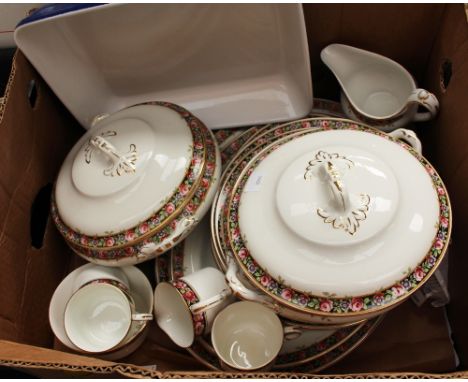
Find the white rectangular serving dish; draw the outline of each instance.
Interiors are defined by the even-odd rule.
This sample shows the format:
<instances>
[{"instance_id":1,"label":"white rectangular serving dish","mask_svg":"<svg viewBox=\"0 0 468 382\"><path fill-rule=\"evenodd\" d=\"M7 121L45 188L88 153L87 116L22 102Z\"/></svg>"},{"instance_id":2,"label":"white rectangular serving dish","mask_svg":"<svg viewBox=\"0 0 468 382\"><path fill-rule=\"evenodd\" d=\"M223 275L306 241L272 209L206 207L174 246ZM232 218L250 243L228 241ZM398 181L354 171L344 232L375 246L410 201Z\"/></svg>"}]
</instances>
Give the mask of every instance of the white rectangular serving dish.
<instances>
[{"instance_id":1,"label":"white rectangular serving dish","mask_svg":"<svg viewBox=\"0 0 468 382\"><path fill-rule=\"evenodd\" d=\"M187 108L212 129L285 121L303 117L311 110L313 99L308 47L302 5L296 4L109 4L53 16L19 26L15 33L16 43L65 105L85 128L89 128L96 116L111 113L134 104L147 101L169 101Z\"/></svg>"}]
</instances>

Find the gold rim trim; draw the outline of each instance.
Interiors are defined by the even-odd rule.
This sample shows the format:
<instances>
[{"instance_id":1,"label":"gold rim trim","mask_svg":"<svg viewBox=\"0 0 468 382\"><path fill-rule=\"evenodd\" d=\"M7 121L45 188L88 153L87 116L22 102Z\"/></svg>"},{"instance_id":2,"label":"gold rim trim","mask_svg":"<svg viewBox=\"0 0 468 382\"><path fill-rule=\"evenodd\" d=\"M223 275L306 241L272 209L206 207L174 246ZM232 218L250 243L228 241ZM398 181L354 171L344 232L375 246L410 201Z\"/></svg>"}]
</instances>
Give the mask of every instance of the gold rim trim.
<instances>
[{"instance_id":1,"label":"gold rim trim","mask_svg":"<svg viewBox=\"0 0 468 382\"><path fill-rule=\"evenodd\" d=\"M182 211L192 199L198 189L203 178L206 172L206 158L207 154L206 145L206 139L205 134L202 134L202 140L205 148L202 162L199 174L191 189L182 203L174 212L161 222L158 226L142 235L133 241L110 247L101 247L87 246L80 243L71 243L75 246L89 250L108 251L124 248L135 245L143 241L147 238L157 233L169 225L173 221L179 217ZM103 237L113 236L125 233L128 230L126 230L108 235L96 237ZM164 208L165 204L151 215L152 217ZM215 167L219 165L217 156L215 153ZM190 165L185 174L184 181L190 170ZM129 229L133 229L143 223L144 221ZM68 241L65 235L60 231L61 235ZM210 186L212 185L213 177L210 181ZM182 181L177 188L182 184ZM169 198L175 194L173 193ZM63 221L61 223L65 225ZM72 230L76 232L78 231Z\"/></svg>"},{"instance_id":2,"label":"gold rim trim","mask_svg":"<svg viewBox=\"0 0 468 382\"><path fill-rule=\"evenodd\" d=\"M342 339L335 344L324 350L318 353L306 358L302 360L296 361L275 365L273 365L273 369L279 369L283 368L294 367L303 365L324 355L340 346L360 330L365 324L365 322L362 323L355 328L347 335ZM337 332L335 332L321 341L324 341L331 336ZM298 351L292 352L294 353Z\"/></svg>"},{"instance_id":3,"label":"gold rim trim","mask_svg":"<svg viewBox=\"0 0 468 382\"><path fill-rule=\"evenodd\" d=\"M364 316L376 312L384 312L399 303L405 300L422 287L438 267L445 256L450 241L452 226L452 212L450 200L446 187L442 179L438 173L426 158L421 154L417 155L431 166L443 186L447 200L447 204L449 211L449 218L447 234L447 238L442 249L439 257L432 268L426 275L424 279L413 289L403 295L398 297L393 301L384 305L362 311L356 312L338 313L324 312L317 310L307 310L277 296L269 291L264 289L250 273L246 271L245 266L235 254L234 257L241 268L245 276L257 287L263 292L280 303L280 305L287 306L298 312L304 312L315 315L334 317ZM280 142L284 141L287 138L294 137L308 132L312 134L316 130L321 131L319 126L316 128L306 128L296 131L287 133L279 139L272 142L255 154L241 171L232 188L229 199L228 211L231 207L233 199L232 190L237 189L241 180L247 171L258 158L261 154ZM273 127L278 128L302 122L312 121L327 120L338 121L360 125L372 131L389 135L376 128L367 125L360 122L342 118L325 118L308 118ZM218 191L217 195L223 190L228 179L227 177L222 186ZM229 233L229 246L233 252L232 238ZM398 140L390 136L391 140L395 142ZM363 297L367 295L351 296L354 297ZM230 175L233 175L231 170ZM377 291L371 294L378 293ZM415 159L419 161L416 156ZM438 199L439 207L440 203Z\"/></svg>"}]
</instances>

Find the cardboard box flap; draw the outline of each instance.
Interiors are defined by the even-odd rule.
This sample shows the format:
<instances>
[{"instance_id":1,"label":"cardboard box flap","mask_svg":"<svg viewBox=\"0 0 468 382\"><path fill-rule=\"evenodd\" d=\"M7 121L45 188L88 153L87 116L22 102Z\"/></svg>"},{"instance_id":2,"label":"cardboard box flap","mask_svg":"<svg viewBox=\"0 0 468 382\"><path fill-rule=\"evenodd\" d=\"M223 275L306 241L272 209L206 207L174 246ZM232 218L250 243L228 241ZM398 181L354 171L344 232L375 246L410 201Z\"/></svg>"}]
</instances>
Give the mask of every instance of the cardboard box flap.
<instances>
[{"instance_id":1,"label":"cardboard box flap","mask_svg":"<svg viewBox=\"0 0 468 382\"><path fill-rule=\"evenodd\" d=\"M0 315L0 338L45 346L52 346L53 338L48 322L47 307L54 290L63 277L71 257L69 250L60 238L48 216L51 187L61 163L68 151L83 131L63 108L59 107L56 99L22 54L18 53L13 61L12 72L5 95L5 105L0 116L0 172L2 176L0 180L0 257L2 272L0 279L0 289L2 293L2 309ZM33 246L32 236L43 236ZM35 97L31 98L31 88L34 88Z\"/></svg>"}]
</instances>

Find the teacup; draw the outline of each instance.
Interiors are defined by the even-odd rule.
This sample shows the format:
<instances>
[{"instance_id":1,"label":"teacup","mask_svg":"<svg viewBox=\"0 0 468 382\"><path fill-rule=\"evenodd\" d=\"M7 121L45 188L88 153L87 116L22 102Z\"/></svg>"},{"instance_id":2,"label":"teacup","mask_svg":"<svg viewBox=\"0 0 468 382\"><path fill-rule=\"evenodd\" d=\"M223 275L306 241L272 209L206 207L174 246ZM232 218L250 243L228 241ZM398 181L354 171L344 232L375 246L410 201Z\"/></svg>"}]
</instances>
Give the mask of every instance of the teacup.
<instances>
[{"instance_id":1,"label":"teacup","mask_svg":"<svg viewBox=\"0 0 468 382\"><path fill-rule=\"evenodd\" d=\"M211 267L207 267L172 282L163 282L157 285L154 296L154 311L157 324L177 345L185 348L191 346L196 336L201 335L210 331L213 321L219 311L228 304L231 291L225 280L224 274L217 269Z\"/></svg>"},{"instance_id":2,"label":"teacup","mask_svg":"<svg viewBox=\"0 0 468 382\"><path fill-rule=\"evenodd\" d=\"M83 352L94 353L105 352L123 344L135 330L139 330L141 323L153 319L152 314L144 313L136 313L134 301L128 292L128 288L117 280L99 279L91 281L84 285L73 294L66 305L64 317L64 325L67 336L74 345Z\"/></svg>"},{"instance_id":3,"label":"teacup","mask_svg":"<svg viewBox=\"0 0 468 382\"><path fill-rule=\"evenodd\" d=\"M418 88L412 76L403 66L388 58L371 52L340 44L331 44L321 51L321 57L324 63L330 68L337 78L342 88L341 100L344 111L351 119L359 120L385 131L390 131L403 126L413 121L426 121L436 117L439 107L439 102L433 94L426 90ZM418 106L424 107L427 112L418 112Z\"/></svg>"},{"instance_id":4,"label":"teacup","mask_svg":"<svg viewBox=\"0 0 468 382\"><path fill-rule=\"evenodd\" d=\"M258 303L243 301L231 304L219 313L214 321L211 336L213 347L221 362L222 367L226 370L268 370L273 364L283 344L284 330L279 318L272 310Z\"/></svg>"}]
</instances>

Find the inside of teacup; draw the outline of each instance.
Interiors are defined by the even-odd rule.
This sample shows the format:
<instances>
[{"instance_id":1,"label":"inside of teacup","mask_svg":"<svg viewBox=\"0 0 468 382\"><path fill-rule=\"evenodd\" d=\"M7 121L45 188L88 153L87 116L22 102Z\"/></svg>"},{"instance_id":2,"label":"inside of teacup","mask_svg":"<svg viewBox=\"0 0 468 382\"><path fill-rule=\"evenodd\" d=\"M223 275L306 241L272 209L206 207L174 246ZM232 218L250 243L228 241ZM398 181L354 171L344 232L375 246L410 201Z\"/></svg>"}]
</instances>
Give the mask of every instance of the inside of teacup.
<instances>
[{"instance_id":1,"label":"inside of teacup","mask_svg":"<svg viewBox=\"0 0 468 382\"><path fill-rule=\"evenodd\" d=\"M216 317L212 330L212 340L213 346L217 354L225 363L234 368L244 370L252 370L261 368L267 365L275 359L283 343L283 329L280 321L274 312L267 308L257 303L244 301L230 305L226 308Z\"/></svg>"},{"instance_id":2,"label":"inside of teacup","mask_svg":"<svg viewBox=\"0 0 468 382\"><path fill-rule=\"evenodd\" d=\"M125 337L131 324L131 319L132 315L129 301L125 294L117 288L107 284L90 284L77 291L70 299L65 310L64 323L67 335L72 342L80 349L89 352L102 352L111 349L120 343Z\"/></svg>"},{"instance_id":3,"label":"inside of teacup","mask_svg":"<svg viewBox=\"0 0 468 382\"><path fill-rule=\"evenodd\" d=\"M177 345L185 348L191 346L194 340L195 335L191 313L183 298L175 287L168 283L160 283L156 288L154 296L154 306L155 318L159 326Z\"/></svg>"}]
</instances>

